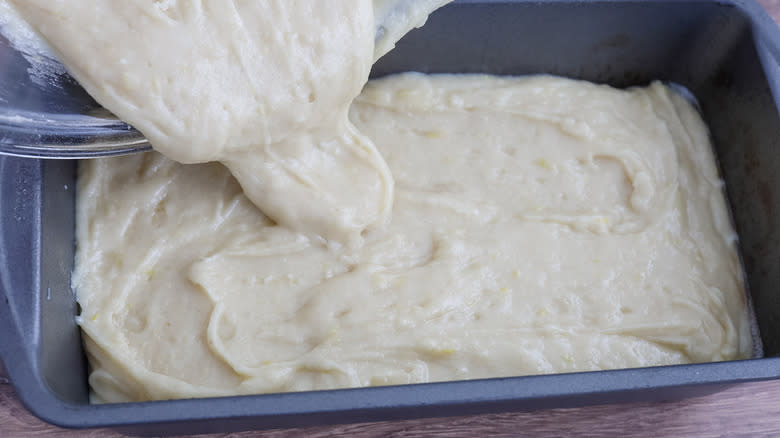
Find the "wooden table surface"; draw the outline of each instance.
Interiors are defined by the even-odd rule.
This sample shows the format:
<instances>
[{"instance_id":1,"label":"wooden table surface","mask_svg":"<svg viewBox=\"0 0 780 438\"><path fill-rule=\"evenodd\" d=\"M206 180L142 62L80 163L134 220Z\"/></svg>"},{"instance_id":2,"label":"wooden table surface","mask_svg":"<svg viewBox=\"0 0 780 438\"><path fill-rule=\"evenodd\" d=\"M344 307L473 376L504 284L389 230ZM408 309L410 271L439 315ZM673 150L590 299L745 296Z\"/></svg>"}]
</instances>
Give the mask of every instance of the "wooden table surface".
<instances>
[{"instance_id":1,"label":"wooden table surface","mask_svg":"<svg viewBox=\"0 0 780 438\"><path fill-rule=\"evenodd\" d=\"M474 435L556 437L574 434L584 436L652 436L656 437L679 436L715 437L724 436L780 436L780 380L740 385L709 396L669 402L595 406L572 409L557 409L524 413L512 413L462 417L374 423L273 431L207 435L200 437L299 436L341 436L345 435L376 436L433 436L442 437ZM115 437L124 436L108 430L73 431L61 429L44 423L28 412L19 401L4 369L0 365L0 437L34 436L57 437ZM779 23L780 21L780 0L758 0Z\"/></svg>"}]
</instances>

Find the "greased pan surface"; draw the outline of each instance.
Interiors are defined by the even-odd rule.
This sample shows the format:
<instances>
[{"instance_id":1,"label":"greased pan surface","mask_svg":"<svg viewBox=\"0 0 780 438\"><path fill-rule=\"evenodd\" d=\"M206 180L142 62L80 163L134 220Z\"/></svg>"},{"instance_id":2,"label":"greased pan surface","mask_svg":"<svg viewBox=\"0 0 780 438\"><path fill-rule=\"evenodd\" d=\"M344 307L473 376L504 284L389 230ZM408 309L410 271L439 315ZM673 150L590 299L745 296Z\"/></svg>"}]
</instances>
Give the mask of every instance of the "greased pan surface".
<instances>
[{"instance_id":1,"label":"greased pan surface","mask_svg":"<svg viewBox=\"0 0 780 438\"><path fill-rule=\"evenodd\" d=\"M0 355L24 404L42 419L64 427L112 426L135 432L155 434L218 431L495 412L695 396L737 382L778 378L780 369L780 243L780 119L778 115L780 30L754 1L627 1L471 1L459 1L436 12L425 27L411 33L374 67L373 77L401 71L513 74L551 73L620 86L644 85L654 78L678 83L688 88L698 99L706 122L710 126L733 212L765 357L746 361L371 388L204 399L89 406L87 399L86 362L74 318L78 311L70 285L74 248L75 162L0 158Z\"/></svg>"}]
</instances>

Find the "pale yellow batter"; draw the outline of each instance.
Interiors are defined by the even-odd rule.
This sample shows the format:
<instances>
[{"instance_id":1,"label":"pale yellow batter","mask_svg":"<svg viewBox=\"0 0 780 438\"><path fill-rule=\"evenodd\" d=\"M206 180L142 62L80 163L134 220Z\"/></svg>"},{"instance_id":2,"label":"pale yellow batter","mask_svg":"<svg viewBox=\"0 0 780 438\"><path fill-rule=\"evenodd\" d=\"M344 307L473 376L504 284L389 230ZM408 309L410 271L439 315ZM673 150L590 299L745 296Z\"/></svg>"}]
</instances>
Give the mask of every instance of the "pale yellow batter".
<instances>
[{"instance_id":1,"label":"pale yellow batter","mask_svg":"<svg viewBox=\"0 0 780 438\"><path fill-rule=\"evenodd\" d=\"M250 199L278 223L334 245L360 246L364 230L385 225L392 207L393 179L386 164L370 140L359 133L347 119L348 107L364 85L374 59L388 51L403 34L425 21L426 15L448 1L444 0L407 1L387 0L257 0L245 1L199 0L12 0L22 15L48 40L70 72L96 100L127 122L138 128L158 151L182 163L221 162L230 169ZM375 20L375 7L381 19Z\"/></svg>"},{"instance_id":2,"label":"pale yellow batter","mask_svg":"<svg viewBox=\"0 0 780 438\"><path fill-rule=\"evenodd\" d=\"M735 242L705 126L691 105L661 84L625 91L554 77L425 76L410 74L370 82L350 110L354 125L374 141L396 180L392 219L384 232L368 231L361 249L347 251L273 223L254 207L225 167L219 164L181 165L155 153L81 163L78 194L78 252L74 282L83 311L80 319L92 368L90 382L95 401L110 402L364 386L712 361L749 357L752 348Z\"/></svg>"}]
</instances>

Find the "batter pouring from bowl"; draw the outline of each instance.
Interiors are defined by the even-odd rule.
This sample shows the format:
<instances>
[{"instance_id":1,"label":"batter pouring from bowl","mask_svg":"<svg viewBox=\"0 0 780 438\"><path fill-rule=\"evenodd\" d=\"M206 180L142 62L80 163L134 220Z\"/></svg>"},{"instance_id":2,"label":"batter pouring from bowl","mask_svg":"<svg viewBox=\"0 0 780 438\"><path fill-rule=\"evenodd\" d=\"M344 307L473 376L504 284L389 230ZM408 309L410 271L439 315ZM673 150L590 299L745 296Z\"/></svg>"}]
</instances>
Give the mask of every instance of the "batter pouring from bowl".
<instances>
[{"instance_id":1,"label":"batter pouring from bowl","mask_svg":"<svg viewBox=\"0 0 780 438\"><path fill-rule=\"evenodd\" d=\"M374 58L392 48L392 40L423 20L431 10L447 2L439 0L419 2L400 14L389 0L374 2L355 0L283 1L264 0L250 1L73 1L30 0L13 2L24 17L49 41L71 73L97 101L142 132L160 152L181 163L223 162L239 181L246 195L272 220L332 245L359 246L364 229L383 226L390 216L394 182L386 164L370 140L356 130L346 117L349 106L366 82ZM374 7L397 24L384 29L376 55Z\"/></svg>"}]
</instances>

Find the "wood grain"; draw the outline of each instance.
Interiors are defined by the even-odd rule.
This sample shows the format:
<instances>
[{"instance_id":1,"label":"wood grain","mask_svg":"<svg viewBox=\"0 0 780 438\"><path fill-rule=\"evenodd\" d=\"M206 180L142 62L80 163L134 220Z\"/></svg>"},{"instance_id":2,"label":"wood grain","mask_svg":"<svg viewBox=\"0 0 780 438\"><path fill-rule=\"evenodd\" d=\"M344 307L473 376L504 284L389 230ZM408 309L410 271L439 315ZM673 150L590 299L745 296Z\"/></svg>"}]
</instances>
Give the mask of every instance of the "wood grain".
<instances>
[{"instance_id":1,"label":"wood grain","mask_svg":"<svg viewBox=\"0 0 780 438\"><path fill-rule=\"evenodd\" d=\"M605 436L651 436L656 437L679 436L713 437L730 436L771 437L780 436L780 381L744 384L709 396L678 401L597 406L573 409L558 409L525 413L512 413L437 419L373 423L312 428L226 434L200 435L206 438L227 437L240 438L254 436L268 437L307 436L316 437L347 436L444 437L467 436L517 436L554 437L573 435L594 437ZM123 436L109 430L71 431L47 425L32 415L21 405L0 363L0 437L34 436L47 437L116 437ZM758 0L776 20L780 22L780 0Z\"/></svg>"}]
</instances>

